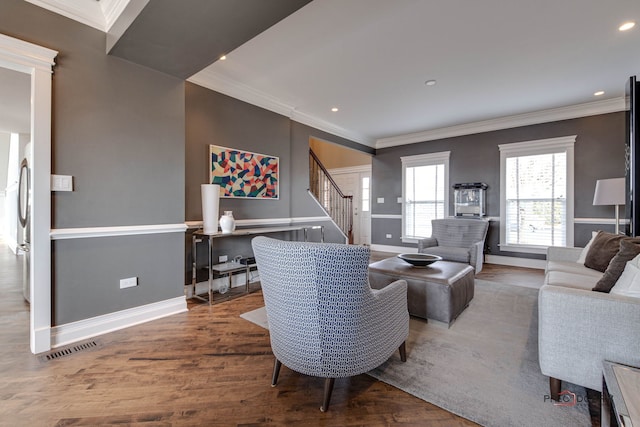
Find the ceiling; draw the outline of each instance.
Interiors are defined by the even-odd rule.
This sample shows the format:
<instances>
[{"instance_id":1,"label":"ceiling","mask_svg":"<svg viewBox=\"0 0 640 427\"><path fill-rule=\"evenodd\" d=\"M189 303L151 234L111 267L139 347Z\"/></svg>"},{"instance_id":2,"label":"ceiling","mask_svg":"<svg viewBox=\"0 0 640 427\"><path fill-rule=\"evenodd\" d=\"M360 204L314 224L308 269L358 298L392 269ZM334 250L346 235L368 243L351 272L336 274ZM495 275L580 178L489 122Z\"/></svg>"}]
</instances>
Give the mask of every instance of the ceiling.
<instances>
[{"instance_id":1,"label":"ceiling","mask_svg":"<svg viewBox=\"0 0 640 427\"><path fill-rule=\"evenodd\" d=\"M280 113L307 124L376 148L477 132L622 110L625 83L631 75L640 75L640 0L537 0L482 0L316 0L312 1L268 0L289 3L258 30L248 31L205 57L198 40L224 39L230 28L248 25L248 15L265 15L264 0L211 0L218 5L207 8L190 2L189 10L173 9L170 14L151 14L150 4L178 2L162 0L26 0L99 29L119 37L143 39L151 48L155 41L178 37L189 27L188 43L198 48L180 47L201 57L198 67L205 67L187 80ZM243 19L225 6L253 4ZM628 20L637 21L636 27L626 32L617 31L620 24ZM216 15L217 22L192 18L196 12ZM159 48L153 52L164 61L170 58ZM228 59L215 61L222 51ZM594 96L595 91L605 91L602 96ZM424 84L435 79L436 85Z\"/></svg>"}]
</instances>

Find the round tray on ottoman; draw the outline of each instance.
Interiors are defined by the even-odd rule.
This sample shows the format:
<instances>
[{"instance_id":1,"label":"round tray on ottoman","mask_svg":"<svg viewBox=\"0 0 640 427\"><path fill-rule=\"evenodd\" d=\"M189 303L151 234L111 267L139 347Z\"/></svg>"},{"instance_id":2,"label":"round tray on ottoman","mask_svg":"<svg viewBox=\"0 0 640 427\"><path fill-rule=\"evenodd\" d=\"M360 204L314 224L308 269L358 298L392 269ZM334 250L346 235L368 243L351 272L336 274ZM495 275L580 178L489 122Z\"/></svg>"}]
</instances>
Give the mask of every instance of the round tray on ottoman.
<instances>
[{"instance_id":1,"label":"round tray on ottoman","mask_svg":"<svg viewBox=\"0 0 640 427\"><path fill-rule=\"evenodd\" d=\"M426 267L431 264L437 261L441 261L442 257L435 255L426 254L420 253L406 253L404 254L399 254L398 257L399 258L415 267Z\"/></svg>"}]
</instances>

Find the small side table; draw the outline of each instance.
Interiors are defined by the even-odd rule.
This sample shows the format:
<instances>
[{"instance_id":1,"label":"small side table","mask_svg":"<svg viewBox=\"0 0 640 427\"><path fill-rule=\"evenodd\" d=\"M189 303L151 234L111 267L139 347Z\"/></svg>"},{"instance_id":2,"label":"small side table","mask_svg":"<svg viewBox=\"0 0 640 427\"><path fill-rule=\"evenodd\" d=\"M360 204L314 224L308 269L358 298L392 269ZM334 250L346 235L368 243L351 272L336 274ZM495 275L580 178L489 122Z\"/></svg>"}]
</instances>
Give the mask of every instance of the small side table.
<instances>
[{"instance_id":1,"label":"small side table","mask_svg":"<svg viewBox=\"0 0 640 427\"><path fill-rule=\"evenodd\" d=\"M601 427L611 427L615 426L626 427L640 427L640 368L632 367L616 363L605 361L603 364L603 384L601 414Z\"/></svg>"}]
</instances>

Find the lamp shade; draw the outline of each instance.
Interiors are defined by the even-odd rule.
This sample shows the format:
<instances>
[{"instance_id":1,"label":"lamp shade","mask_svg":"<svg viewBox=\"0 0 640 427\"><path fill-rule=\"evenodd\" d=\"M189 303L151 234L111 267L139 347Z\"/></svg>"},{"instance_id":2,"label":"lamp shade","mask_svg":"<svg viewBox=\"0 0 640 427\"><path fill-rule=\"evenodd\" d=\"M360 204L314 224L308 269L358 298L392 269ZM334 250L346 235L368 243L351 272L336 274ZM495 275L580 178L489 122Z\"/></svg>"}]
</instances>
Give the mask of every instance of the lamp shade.
<instances>
[{"instance_id":1,"label":"lamp shade","mask_svg":"<svg viewBox=\"0 0 640 427\"><path fill-rule=\"evenodd\" d=\"M203 221L203 232L206 234L213 234L217 233L218 229L219 198L219 192L220 188L219 185L213 184L202 184L201 187L202 207Z\"/></svg>"},{"instance_id":2,"label":"lamp shade","mask_svg":"<svg viewBox=\"0 0 640 427\"><path fill-rule=\"evenodd\" d=\"M625 192L625 178L614 178L612 179L607 179L597 180L593 201L593 205L623 205L626 203Z\"/></svg>"}]
</instances>

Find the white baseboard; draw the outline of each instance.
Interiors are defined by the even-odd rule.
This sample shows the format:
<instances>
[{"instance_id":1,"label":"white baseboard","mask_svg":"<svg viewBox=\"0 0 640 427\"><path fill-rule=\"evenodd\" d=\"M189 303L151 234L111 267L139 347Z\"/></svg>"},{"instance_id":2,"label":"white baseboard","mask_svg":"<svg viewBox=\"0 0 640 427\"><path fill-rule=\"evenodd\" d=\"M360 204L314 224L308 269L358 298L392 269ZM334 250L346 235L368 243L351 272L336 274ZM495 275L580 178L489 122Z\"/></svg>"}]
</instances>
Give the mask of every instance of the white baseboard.
<instances>
[{"instance_id":1,"label":"white baseboard","mask_svg":"<svg viewBox=\"0 0 640 427\"><path fill-rule=\"evenodd\" d=\"M528 268L540 269L544 270L546 266L546 261L539 259L522 258L516 257L510 257L494 255L485 255L485 263Z\"/></svg>"},{"instance_id":2,"label":"white baseboard","mask_svg":"<svg viewBox=\"0 0 640 427\"><path fill-rule=\"evenodd\" d=\"M51 328L51 347L54 348L80 341L104 334L178 313L187 311L187 306L185 296L181 296L175 298L120 311L57 326Z\"/></svg>"},{"instance_id":3,"label":"white baseboard","mask_svg":"<svg viewBox=\"0 0 640 427\"><path fill-rule=\"evenodd\" d=\"M370 247L372 251L376 251L394 253L417 253L417 246L412 247L396 246L385 245L375 244L371 244Z\"/></svg>"}]
</instances>

